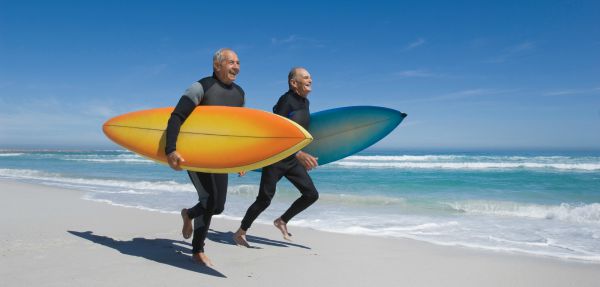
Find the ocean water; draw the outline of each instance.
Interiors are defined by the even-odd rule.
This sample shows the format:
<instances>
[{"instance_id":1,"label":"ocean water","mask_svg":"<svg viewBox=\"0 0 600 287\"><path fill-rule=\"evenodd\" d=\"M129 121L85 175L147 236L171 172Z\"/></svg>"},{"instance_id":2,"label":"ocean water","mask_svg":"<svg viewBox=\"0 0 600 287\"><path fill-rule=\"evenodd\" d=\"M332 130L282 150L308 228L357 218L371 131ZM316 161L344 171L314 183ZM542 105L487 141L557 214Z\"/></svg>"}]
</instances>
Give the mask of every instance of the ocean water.
<instances>
[{"instance_id":1,"label":"ocean water","mask_svg":"<svg viewBox=\"0 0 600 287\"><path fill-rule=\"evenodd\" d=\"M326 231L377 236L411 238L436 244L461 246L505 252L531 254L600 264L600 153L585 152L496 152L456 153L369 151L318 168L310 173L320 193L319 201L290 222L290 227L303 226ZM34 151L28 152L0 151L0 178L81 190L85 191L84 199L159 212L177 213L181 208L193 206L197 200L196 194L185 172L176 172L167 167L122 150L103 151ZM243 178L231 173L226 209L222 217L239 220L257 195L260 173L250 172ZM258 218L257 222L269 223L283 213L300 193L285 179L280 182L273 204Z\"/></svg>"}]
</instances>

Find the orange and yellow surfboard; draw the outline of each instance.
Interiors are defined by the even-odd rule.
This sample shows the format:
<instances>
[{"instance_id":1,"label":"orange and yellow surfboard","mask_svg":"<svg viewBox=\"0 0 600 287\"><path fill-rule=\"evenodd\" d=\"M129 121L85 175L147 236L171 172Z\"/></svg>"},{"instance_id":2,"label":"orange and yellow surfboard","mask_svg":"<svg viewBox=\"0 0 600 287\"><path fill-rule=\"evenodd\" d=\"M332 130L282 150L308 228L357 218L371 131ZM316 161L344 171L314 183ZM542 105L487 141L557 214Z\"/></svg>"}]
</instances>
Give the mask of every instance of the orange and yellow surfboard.
<instances>
[{"instance_id":1,"label":"orange and yellow surfboard","mask_svg":"<svg viewBox=\"0 0 600 287\"><path fill-rule=\"evenodd\" d=\"M198 106L181 127L177 142L177 150L185 160L182 168L195 171L218 173L227 173L254 170L272 164L298 151L310 143L313 138L307 131L294 122L280 116L255 109L218 106ZM167 161L164 151L166 142L166 131L167 123L173 107L138 111L121 115L110 119L103 125L103 130L107 137L116 143L133 152L166 165Z\"/></svg>"}]
</instances>

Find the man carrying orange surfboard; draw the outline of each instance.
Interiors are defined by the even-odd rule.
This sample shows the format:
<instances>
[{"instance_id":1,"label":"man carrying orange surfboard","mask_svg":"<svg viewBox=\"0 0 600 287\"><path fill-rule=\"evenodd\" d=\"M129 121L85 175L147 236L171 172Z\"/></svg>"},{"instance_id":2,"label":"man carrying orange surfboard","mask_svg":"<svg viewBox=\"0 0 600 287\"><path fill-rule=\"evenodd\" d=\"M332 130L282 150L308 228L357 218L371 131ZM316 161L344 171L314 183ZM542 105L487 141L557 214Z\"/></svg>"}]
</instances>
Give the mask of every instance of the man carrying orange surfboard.
<instances>
[{"instance_id":1,"label":"man carrying orange surfboard","mask_svg":"<svg viewBox=\"0 0 600 287\"><path fill-rule=\"evenodd\" d=\"M240 70L240 63L237 55L232 49L224 48L217 51L213 58L213 75L202 79L192 84L180 99L169 119L166 134L166 144L165 151L170 167L176 170L181 170L180 166L185 160L177 151L176 146L178 134L181 126L197 106L222 106L243 107L245 102L244 97L244 91L234 83ZM225 204L228 181L228 175L188 171L189 176L199 196L199 203L192 207L182 209L181 214L183 221L182 233L184 238L190 238L193 234L192 245L192 257L194 261L205 265L212 266L212 262L204 252L204 244L208 231L212 216L222 212Z\"/></svg>"},{"instance_id":2,"label":"man carrying orange surfboard","mask_svg":"<svg viewBox=\"0 0 600 287\"><path fill-rule=\"evenodd\" d=\"M284 175L302 193L301 197L296 200L285 213L274 221L274 225L279 229L286 240L291 240L287 228L287 222L296 215L314 203L319 197L317 189L307 171L313 169L318 165L317 158L301 150L295 154L262 169L259 192L255 202L249 207L241 223L240 227L233 236L234 241L239 245L250 247L245 237L246 232L253 222L269 205L275 193L277 183ZM301 67L294 67L288 74L289 91L281 96L274 107L273 112L294 121L308 130L310 119L309 102L307 98L312 89L312 79L307 70Z\"/></svg>"}]
</instances>

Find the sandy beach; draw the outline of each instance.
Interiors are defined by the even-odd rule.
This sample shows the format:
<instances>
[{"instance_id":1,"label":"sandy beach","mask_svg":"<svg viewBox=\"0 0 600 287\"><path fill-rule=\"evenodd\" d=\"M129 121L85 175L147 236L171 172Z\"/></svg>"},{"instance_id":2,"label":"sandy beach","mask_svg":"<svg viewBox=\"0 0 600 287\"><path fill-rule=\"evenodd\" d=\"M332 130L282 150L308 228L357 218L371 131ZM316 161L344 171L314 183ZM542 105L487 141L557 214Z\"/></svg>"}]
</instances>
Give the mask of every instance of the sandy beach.
<instances>
[{"instance_id":1,"label":"sandy beach","mask_svg":"<svg viewBox=\"0 0 600 287\"><path fill-rule=\"evenodd\" d=\"M600 280L600 268L597 264L583 263L541 257L491 252L458 247L444 247L407 239L387 238L329 233L303 228L292 227L294 242L283 241L273 226L256 224L251 230L250 242L255 248L251 249L235 246L231 238L232 232L238 227L239 222L215 218L205 249L215 264L213 268L199 266L190 260L191 244L180 235L181 219L178 215L115 206L81 199L85 192L3 180L0 184L0 220L2 228L0 235L0 286L166 286L196 284L200 286L492 286L596 286Z\"/></svg>"}]
</instances>

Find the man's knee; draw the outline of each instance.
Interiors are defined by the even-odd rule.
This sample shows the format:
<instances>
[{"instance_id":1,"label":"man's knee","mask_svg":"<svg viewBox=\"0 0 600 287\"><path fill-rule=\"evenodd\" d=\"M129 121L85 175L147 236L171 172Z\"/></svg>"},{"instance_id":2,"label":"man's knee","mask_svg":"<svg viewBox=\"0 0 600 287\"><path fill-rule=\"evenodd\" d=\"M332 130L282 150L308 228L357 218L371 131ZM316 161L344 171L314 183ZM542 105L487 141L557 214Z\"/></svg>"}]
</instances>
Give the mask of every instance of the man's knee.
<instances>
[{"instance_id":1,"label":"man's knee","mask_svg":"<svg viewBox=\"0 0 600 287\"><path fill-rule=\"evenodd\" d=\"M215 215L221 214L224 210L224 204L208 204L206 208L206 214Z\"/></svg>"},{"instance_id":2,"label":"man's knee","mask_svg":"<svg viewBox=\"0 0 600 287\"><path fill-rule=\"evenodd\" d=\"M258 206L263 210L267 208L270 204L271 203L271 199L269 198L257 198L256 203L257 201Z\"/></svg>"},{"instance_id":3,"label":"man's knee","mask_svg":"<svg viewBox=\"0 0 600 287\"><path fill-rule=\"evenodd\" d=\"M215 215L221 214L224 210L224 204L223 206L219 206L215 207L212 211L212 214Z\"/></svg>"},{"instance_id":4,"label":"man's knee","mask_svg":"<svg viewBox=\"0 0 600 287\"><path fill-rule=\"evenodd\" d=\"M319 198L319 193L315 190L312 191L305 194L303 195L312 202L316 202Z\"/></svg>"},{"instance_id":5,"label":"man's knee","mask_svg":"<svg viewBox=\"0 0 600 287\"><path fill-rule=\"evenodd\" d=\"M270 204L273 197L273 193L264 191L261 190L256 198L256 202L262 209L267 208Z\"/></svg>"}]
</instances>

